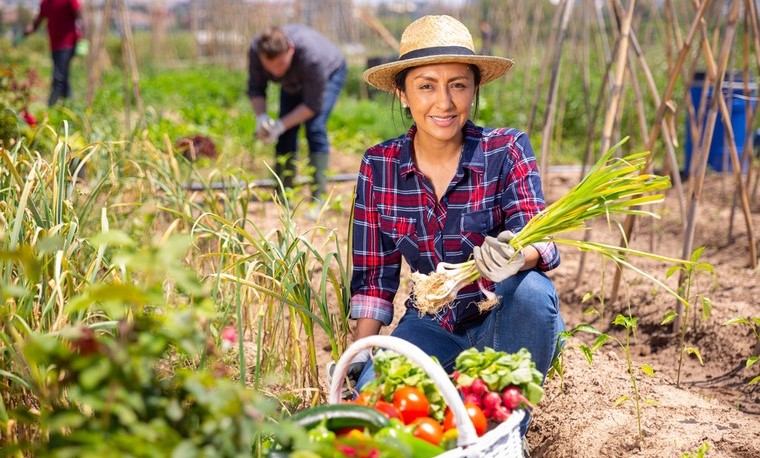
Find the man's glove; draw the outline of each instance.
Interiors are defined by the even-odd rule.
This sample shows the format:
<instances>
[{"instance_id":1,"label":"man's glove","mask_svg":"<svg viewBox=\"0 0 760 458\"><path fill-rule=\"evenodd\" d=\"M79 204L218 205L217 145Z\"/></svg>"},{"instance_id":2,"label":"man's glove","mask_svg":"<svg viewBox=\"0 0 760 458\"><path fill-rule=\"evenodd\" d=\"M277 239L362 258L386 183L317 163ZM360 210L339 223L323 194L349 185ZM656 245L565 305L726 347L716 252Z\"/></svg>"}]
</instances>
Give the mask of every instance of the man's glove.
<instances>
[{"instance_id":1,"label":"man's glove","mask_svg":"<svg viewBox=\"0 0 760 458\"><path fill-rule=\"evenodd\" d=\"M348 367L344 383L342 395L344 399L351 397L351 392L355 386L364 368L371 357L371 350L367 349L358 354L351 362ZM329 386L332 382L332 378L336 365L335 361L330 361L327 366L328 384Z\"/></svg>"},{"instance_id":2,"label":"man's glove","mask_svg":"<svg viewBox=\"0 0 760 458\"><path fill-rule=\"evenodd\" d=\"M270 144L276 142L279 137L285 132L285 128L281 120L276 120L278 121L274 122L269 126L267 134L262 140L265 144Z\"/></svg>"},{"instance_id":3,"label":"man's glove","mask_svg":"<svg viewBox=\"0 0 760 458\"><path fill-rule=\"evenodd\" d=\"M257 115L256 120L255 137L260 140L262 140L268 136L272 125L276 122L265 113L261 114Z\"/></svg>"},{"instance_id":4,"label":"man's glove","mask_svg":"<svg viewBox=\"0 0 760 458\"><path fill-rule=\"evenodd\" d=\"M522 252L517 252L507 243L516 235L510 231L503 231L495 238L487 235L482 246L474 248L473 253L476 266L481 275L485 278L496 283L500 282L514 275L524 266L525 262L524 256Z\"/></svg>"}]
</instances>

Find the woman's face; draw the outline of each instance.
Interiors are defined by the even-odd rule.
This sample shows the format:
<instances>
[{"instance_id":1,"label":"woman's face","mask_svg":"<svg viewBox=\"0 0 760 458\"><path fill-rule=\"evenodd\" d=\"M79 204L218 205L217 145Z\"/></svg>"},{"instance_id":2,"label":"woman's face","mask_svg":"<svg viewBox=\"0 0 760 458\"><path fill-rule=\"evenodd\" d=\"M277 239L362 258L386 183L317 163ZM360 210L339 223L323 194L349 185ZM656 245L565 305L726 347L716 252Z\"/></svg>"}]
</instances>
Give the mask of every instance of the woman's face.
<instances>
[{"instance_id":1,"label":"woman's face","mask_svg":"<svg viewBox=\"0 0 760 458\"><path fill-rule=\"evenodd\" d=\"M447 63L445 64L435 64L412 68L408 73L405 80L405 90L398 93L401 102L407 105L416 124L420 140L461 141L462 129L469 118L471 108L476 92L476 88L473 71L467 64Z\"/></svg>"}]
</instances>

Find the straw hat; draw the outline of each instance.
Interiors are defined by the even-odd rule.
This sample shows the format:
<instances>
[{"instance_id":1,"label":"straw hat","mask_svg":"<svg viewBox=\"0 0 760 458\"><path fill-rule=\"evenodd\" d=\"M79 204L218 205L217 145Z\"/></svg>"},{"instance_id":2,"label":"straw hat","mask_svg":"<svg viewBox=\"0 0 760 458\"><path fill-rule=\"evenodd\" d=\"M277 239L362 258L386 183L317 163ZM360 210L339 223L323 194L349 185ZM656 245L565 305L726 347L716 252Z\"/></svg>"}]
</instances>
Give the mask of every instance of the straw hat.
<instances>
[{"instance_id":1,"label":"straw hat","mask_svg":"<svg viewBox=\"0 0 760 458\"><path fill-rule=\"evenodd\" d=\"M481 70L481 86L503 75L512 67L513 61L507 58L475 54L472 36L467 28L455 18L445 15L431 15L422 17L409 25L402 34L399 51L400 55L397 61L372 67L363 73L364 80L376 88L389 92L395 92L394 78L401 71L408 68L424 65L444 63L458 63L473 64Z\"/></svg>"}]
</instances>

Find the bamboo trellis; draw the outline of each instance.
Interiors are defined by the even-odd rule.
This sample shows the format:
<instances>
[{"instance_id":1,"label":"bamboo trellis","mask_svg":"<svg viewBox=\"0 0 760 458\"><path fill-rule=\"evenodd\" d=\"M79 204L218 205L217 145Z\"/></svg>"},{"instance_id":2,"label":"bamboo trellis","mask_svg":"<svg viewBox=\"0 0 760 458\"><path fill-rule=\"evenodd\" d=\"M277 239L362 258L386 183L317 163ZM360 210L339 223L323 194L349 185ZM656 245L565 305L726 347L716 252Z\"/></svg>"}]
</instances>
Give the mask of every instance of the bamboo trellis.
<instances>
[{"instance_id":1,"label":"bamboo trellis","mask_svg":"<svg viewBox=\"0 0 760 458\"><path fill-rule=\"evenodd\" d=\"M729 159L735 185L734 200L743 213L748 239L748 267L757 267L757 246L750 205L757 192L760 173L753 180L751 129L755 119L756 103L747 103L746 137L742 146L736 144L730 112L724 98L720 97L730 61L743 62L744 97L756 97L756 89L748 84L754 74L760 73L760 34L756 3L752 0L671 2L608 0L604 2L595 1L581 9L585 27L590 23L591 13L595 11L597 20L596 39L603 51L603 79L596 97L586 101L586 115L588 119L588 140L582 176L594 155L603 152L618 137L625 94L632 94L638 126L645 141L645 149L653 151L650 161L655 157L654 147L661 140L663 147L664 170L671 175L680 213L684 238L682 256L690 257L693 246L699 206L703 191L708 155L716 122L723 123L726 142L725 156ZM557 119L563 115L560 82L569 76L561 76L568 65L561 63L567 53L567 40L573 40L572 4L577 0L561 0L555 9L538 81L532 83L534 94L526 129L530 133L540 110L544 113L541 131L540 169L546 172L556 129L561 128ZM663 29L666 37L667 83L664 88L658 88L639 39L641 31L648 37L658 28ZM686 117L693 146L692 165L688 190L681 182L676 150L679 146L675 120L679 112ZM690 101L690 89L698 64L707 68L707 78L700 103ZM622 244L631 242L635 217L628 217L623 224ZM743 10L743 49L733 45ZM686 36L682 34L678 18L689 15L691 21ZM617 295L621 273L617 270L610 296L613 300ZM605 113L601 134L598 138L595 129L600 112ZM647 94L653 106L654 117L648 121L646 106ZM674 93L680 82L684 88L683 104ZM613 16L617 23L608 29L604 19ZM584 52L583 62L573 61L571 65L589 65ZM608 46L610 31L615 42L613 49ZM582 256L577 277L582 275L584 261ZM641 20L637 13L648 14L649 20ZM584 76L584 94L590 93ZM581 34L585 46L589 46L589 39ZM750 58L757 62L750 72ZM708 98L708 90L717 95ZM713 49L720 49L716 59ZM745 154L740 159L739 146Z\"/></svg>"}]
</instances>

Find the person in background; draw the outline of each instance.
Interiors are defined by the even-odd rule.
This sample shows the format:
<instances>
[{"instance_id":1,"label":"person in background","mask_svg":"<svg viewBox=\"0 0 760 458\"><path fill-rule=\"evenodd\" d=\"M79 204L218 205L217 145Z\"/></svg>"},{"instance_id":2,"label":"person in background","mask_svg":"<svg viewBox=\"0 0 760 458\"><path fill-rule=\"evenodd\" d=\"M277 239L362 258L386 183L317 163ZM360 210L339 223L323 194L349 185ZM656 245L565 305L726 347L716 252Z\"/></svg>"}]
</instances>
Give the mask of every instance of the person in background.
<instances>
[{"instance_id":1,"label":"person in background","mask_svg":"<svg viewBox=\"0 0 760 458\"><path fill-rule=\"evenodd\" d=\"M487 20L483 19L480 23L481 46L480 54L487 55L492 55L492 48L494 37L494 32L490 24Z\"/></svg>"},{"instance_id":2,"label":"person in background","mask_svg":"<svg viewBox=\"0 0 760 458\"><path fill-rule=\"evenodd\" d=\"M299 128L304 124L309 150L309 161L314 170L312 194L318 201L322 201L326 188L329 151L329 142L326 124L345 83L347 72L346 61L340 49L328 39L316 31L303 25L292 24L270 29L253 39L249 51L249 71L248 92L257 122L255 136L267 143L276 143L275 151L276 155L275 173L281 178L285 187L292 187L295 173L293 160L297 149L297 139ZM279 118L273 121L268 115L266 109L266 95L267 85L269 81L281 84Z\"/></svg>"},{"instance_id":3,"label":"person in background","mask_svg":"<svg viewBox=\"0 0 760 458\"><path fill-rule=\"evenodd\" d=\"M516 253L507 242L545 207L540 176L528 136L517 128L485 128L472 123L471 114L477 112L479 88L505 74L514 63L506 58L475 54L471 33L462 23L449 16L425 16L410 24L401 36L399 60L367 69L363 78L370 84L397 97L403 111L413 122L406 134L367 149L360 166L355 198L350 318L355 320L354 340L379 333L382 327L390 325L394 315L394 299L400 284L401 264L404 258L412 270L429 275L441 262L462 263L473 257L486 287L500 297L499 303L486 312L479 311L477 304L486 298L476 283L463 287L450 307L437 314L421 314L416 307L413 295L406 300L406 311L390 335L405 339L437 359L449 373L462 350L487 347L511 353L527 347L538 370L546 374L555 355L559 331L565 330L554 285L544 272L558 267L561 258L554 243L534 244ZM375 376L367 351L351 361L354 374L359 373L356 387L360 388ZM527 428L527 417L522 426L523 435Z\"/></svg>"},{"instance_id":4,"label":"person in background","mask_svg":"<svg viewBox=\"0 0 760 458\"><path fill-rule=\"evenodd\" d=\"M47 106L53 106L62 98L71 98L71 90L69 80L70 64L74 56L77 43L84 35L84 21L82 13L82 4L80 0L41 0L39 11L32 23L28 24L24 32L26 36L33 33L39 28L43 21L47 20L47 28L52 54L53 68L52 87Z\"/></svg>"}]
</instances>

